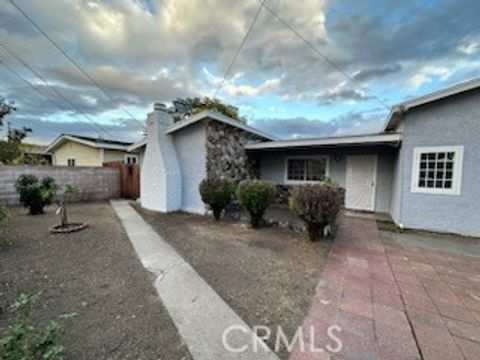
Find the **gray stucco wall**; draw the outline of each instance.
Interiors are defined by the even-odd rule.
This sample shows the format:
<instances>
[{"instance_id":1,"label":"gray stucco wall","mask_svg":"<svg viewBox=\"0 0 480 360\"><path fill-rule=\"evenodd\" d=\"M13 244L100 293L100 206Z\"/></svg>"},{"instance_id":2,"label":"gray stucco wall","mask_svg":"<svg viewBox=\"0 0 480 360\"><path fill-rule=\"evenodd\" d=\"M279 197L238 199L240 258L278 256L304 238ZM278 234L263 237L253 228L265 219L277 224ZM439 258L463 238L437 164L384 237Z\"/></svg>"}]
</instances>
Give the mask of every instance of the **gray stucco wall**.
<instances>
[{"instance_id":1,"label":"gray stucco wall","mask_svg":"<svg viewBox=\"0 0 480 360\"><path fill-rule=\"evenodd\" d=\"M260 154L260 177L266 180L270 180L280 184L284 184L285 174L285 159L290 156L320 156L324 155L329 157L329 176L342 187L345 187L346 175L346 157L349 155L372 154L378 154L376 191L375 202L375 211L382 212L388 212L390 208L391 193L393 177L393 170L397 151L395 148L383 147L350 147L348 148L343 148L296 150L277 150L265 151Z\"/></svg>"},{"instance_id":2,"label":"gray stucco wall","mask_svg":"<svg viewBox=\"0 0 480 360\"><path fill-rule=\"evenodd\" d=\"M480 219L478 207L480 203L480 91L475 91L430 104L407 113L404 123L404 137L400 153L401 175L400 183L401 193L399 197L400 205L397 218L405 227L457 233L467 235L480 236ZM446 195L415 193L411 192L412 164L414 147L421 146L452 146L464 145L463 164L463 173L460 195Z\"/></svg>"},{"instance_id":3,"label":"gray stucco wall","mask_svg":"<svg viewBox=\"0 0 480 360\"><path fill-rule=\"evenodd\" d=\"M173 139L176 152L182 175L182 205L181 209L188 212L201 213L205 213L205 206L201 199L198 189L199 184L206 176L206 133L204 123L197 123L197 124L187 127L175 133Z\"/></svg>"}]
</instances>

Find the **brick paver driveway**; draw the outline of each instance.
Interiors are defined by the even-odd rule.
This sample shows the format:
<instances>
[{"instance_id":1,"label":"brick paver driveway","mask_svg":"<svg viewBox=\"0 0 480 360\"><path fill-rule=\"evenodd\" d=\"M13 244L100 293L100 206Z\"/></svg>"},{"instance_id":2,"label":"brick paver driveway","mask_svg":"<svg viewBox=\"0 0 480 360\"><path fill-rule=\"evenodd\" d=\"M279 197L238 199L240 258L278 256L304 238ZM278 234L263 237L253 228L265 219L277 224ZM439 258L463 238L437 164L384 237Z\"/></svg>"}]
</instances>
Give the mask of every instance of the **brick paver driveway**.
<instances>
[{"instance_id":1,"label":"brick paver driveway","mask_svg":"<svg viewBox=\"0 0 480 360\"><path fill-rule=\"evenodd\" d=\"M301 353L298 345L291 356L291 360L304 359L341 359L368 360L381 359L390 360L411 359L454 360L459 359L480 360L480 258L455 255L417 248L383 243L374 220L344 217L341 222L339 231L320 281L310 310L303 324L304 331L313 326L315 332L314 343L317 348L332 343L332 338L327 335L327 328L332 325L338 325L343 330L337 335L343 345L342 350L335 354L324 352L308 353L309 346ZM312 337L305 336L306 341Z\"/></svg>"}]
</instances>

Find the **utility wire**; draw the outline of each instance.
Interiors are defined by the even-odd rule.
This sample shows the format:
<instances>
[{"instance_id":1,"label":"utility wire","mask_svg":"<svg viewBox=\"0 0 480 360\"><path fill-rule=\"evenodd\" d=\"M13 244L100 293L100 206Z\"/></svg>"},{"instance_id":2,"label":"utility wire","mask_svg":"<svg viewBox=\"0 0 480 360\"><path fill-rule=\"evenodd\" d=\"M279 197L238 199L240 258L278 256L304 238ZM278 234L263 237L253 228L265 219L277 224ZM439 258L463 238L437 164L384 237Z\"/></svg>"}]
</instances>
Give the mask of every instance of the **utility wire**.
<instances>
[{"instance_id":1,"label":"utility wire","mask_svg":"<svg viewBox=\"0 0 480 360\"><path fill-rule=\"evenodd\" d=\"M31 82L26 79L21 75L6 64L1 59L0 61L0 65L4 66L5 68L6 69L29 86L37 93L44 97L46 97L46 95L44 94L34 86ZM55 131L46 127L41 126L43 129L49 132L58 136L60 133L59 131ZM6 132L9 133L9 131ZM84 124L87 125L89 124Z\"/></svg>"},{"instance_id":2,"label":"utility wire","mask_svg":"<svg viewBox=\"0 0 480 360\"><path fill-rule=\"evenodd\" d=\"M56 107L58 108L62 108L62 104L61 104L56 101L51 99L46 95L42 92L29 81L26 79L16 71L5 63L5 62L0 59L0 65L1 65L11 73L30 87L38 94L50 102ZM87 126L92 130L96 131L98 130L88 123L83 122L81 123L86 125ZM52 130L48 130L52 132L54 131ZM46 127L45 130L47 130Z\"/></svg>"},{"instance_id":3,"label":"utility wire","mask_svg":"<svg viewBox=\"0 0 480 360\"><path fill-rule=\"evenodd\" d=\"M316 47L313 43L308 40L298 31L290 24L285 20L278 15L272 8L265 4L265 0L262 1L262 6L272 15L280 22L289 29L299 38L304 42L318 55L326 62L335 69L342 74L354 84L362 90L366 90L380 105L390 111L390 107L387 104L374 94L372 90L364 86L352 77L338 65L326 55Z\"/></svg>"},{"instance_id":4,"label":"utility wire","mask_svg":"<svg viewBox=\"0 0 480 360\"><path fill-rule=\"evenodd\" d=\"M35 92L49 101L56 107L62 107L62 105L48 97L30 82L3 61L0 58L0 64L4 67L12 74L25 83L35 91ZM45 126L44 129L50 132L54 133L58 135L61 133L50 129L47 129ZM87 123L81 123L84 124L95 131L98 131L94 127Z\"/></svg>"},{"instance_id":5,"label":"utility wire","mask_svg":"<svg viewBox=\"0 0 480 360\"><path fill-rule=\"evenodd\" d=\"M214 99L223 86L223 85L231 70L238 56L254 26L260 14L262 9L264 6L264 1L266 0L261 0L261 3L258 9L250 26L244 36L239 46L236 51L234 56L231 61L222 79L213 96Z\"/></svg>"},{"instance_id":6,"label":"utility wire","mask_svg":"<svg viewBox=\"0 0 480 360\"><path fill-rule=\"evenodd\" d=\"M97 122L84 112L80 109L59 91L54 87L49 84L42 75L31 66L19 56L15 53L9 49L4 44L0 42L0 47L2 48L9 54L18 61L24 66L31 72L40 79L43 84L44 84L60 98L67 103L78 113L82 114L87 120L95 125L98 130L99 130L114 140L115 140L115 136L114 136L100 126Z\"/></svg>"},{"instance_id":7,"label":"utility wire","mask_svg":"<svg viewBox=\"0 0 480 360\"><path fill-rule=\"evenodd\" d=\"M145 129L147 128L142 122L137 119L125 108L104 88L83 69L78 62L77 62L64 50L34 21L32 17L27 14L23 9L12 0L10 0L10 3L31 23L50 43L72 63L89 81L103 93L114 103L120 108L133 120L139 124Z\"/></svg>"}]
</instances>

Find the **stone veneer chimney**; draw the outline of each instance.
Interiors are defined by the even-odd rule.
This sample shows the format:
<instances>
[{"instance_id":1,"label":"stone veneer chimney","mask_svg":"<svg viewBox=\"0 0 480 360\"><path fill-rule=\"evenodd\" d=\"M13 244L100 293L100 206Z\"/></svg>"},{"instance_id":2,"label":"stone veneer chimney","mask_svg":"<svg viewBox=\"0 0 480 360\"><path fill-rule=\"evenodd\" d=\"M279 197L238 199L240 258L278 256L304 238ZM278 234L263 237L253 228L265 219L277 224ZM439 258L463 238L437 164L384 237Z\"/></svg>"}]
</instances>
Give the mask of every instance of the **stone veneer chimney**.
<instances>
[{"instance_id":1,"label":"stone veneer chimney","mask_svg":"<svg viewBox=\"0 0 480 360\"><path fill-rule=\"evenodd\" d=\"M144 208L157 211L166 212L179 210L181 206L182 196L182 180L181 173L171 135L164 133L173 123L173 119L163 104L154 103L154 111L148 114L147 123L148 130L146 147L142 166L140 179L141 187L141 203Z\"/></svg>"}]
</instances>

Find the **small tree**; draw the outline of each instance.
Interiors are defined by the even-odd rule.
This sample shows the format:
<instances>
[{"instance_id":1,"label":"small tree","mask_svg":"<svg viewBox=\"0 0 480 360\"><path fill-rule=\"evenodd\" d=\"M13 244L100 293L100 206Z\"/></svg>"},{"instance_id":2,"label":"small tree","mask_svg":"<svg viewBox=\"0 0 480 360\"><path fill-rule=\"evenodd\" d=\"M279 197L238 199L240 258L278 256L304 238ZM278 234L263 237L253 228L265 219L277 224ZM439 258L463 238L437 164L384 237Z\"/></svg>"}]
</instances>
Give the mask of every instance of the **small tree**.
<instances>
[{"instance_id":1,"label":"small tree","mask_svg":"<svg viewBox=\"0 0 480 360\"><path fill-rule=\"evenodd\" d=\"M228 179L211 178L213 179L203 179L199 186L199 190L203 202L209 205L213 212L214 218L217 220L219 220L222 211L230 202L234 193L234 184Z\"/></svg>"},{"instance_id":2,"label":"small tree","mask_svg":"<svg viewBox=\"0 0 480 360\"><path fill-rule=\"evenodd\" d=\"M264 211L274 202L276 192L276 188L274 183L268 181L256 180L245 180L239 183L236 193L237 198L241 205L250 215L250 222L253 228L257 228L262 224Z\"/></svg>"},{"instance_id":3,"label":"small tree","mask_svg":"<svg viewBox=\"0 0 480 360\"><path fill-rule=\"evenodd\" d=\"M10 307L14 315L14 323L7 328L0 339L0 343L2 347L2 359L9 360L14 360L23 359L28 360L32 359L57 360L61 360L65 349L62 343L62 336L64 331L61 323L78 315L73 313L59 316L56 320L52 320L46 326L37 326L32 323L31 319L31 312L35 303L39 300L39 295L26 294L22 293Z\"/></svg>"},{"instance_id":4,"label":"small tree","mask_svg":"<svg viewBox=\"0 0 480 360\"><path fill-rule=\"evenodd\" d=\"M67 227L68 225L67 208L66 204L70 201L71 201L73 197L79 193L79 192L78 188L72 185L67 185L65 190L63 193L59 208L61 217L61 226L63 227Z\"/></svg>"},{"instance_id":5,"label":"small tree","mask_svg":"<svg viewBox=\"0 0 480 360\"><path fill-rule=\"evenodd\" d=\"M303 221L306 227L309 239L313 241L317 240L319 234L323 235L325 227L334 221L341 207L341 191L337 186L325 183L323 184L313 184L298 186L294 188L289 202L291 210Z\"/></svg>"},{"instance_id":6,"label":"small tree","mask_svg":"<svg viewBox=\"0 0 480 360\"><path fill-rule=\"evenodd\" d=\"M216 111L235 120L246 122L246 120L239 115L238 108L228 104L223 103L220 99L214 99L207 97L200 98L196 97L194 98L187 98L183 99L179 98L173 101L174 106L176 113L174 116L174 121L177 122L182 120L185 115L192 115L203 111L212 110Z\"/></svg>"},{"instance_id":7,"label":"small tree","mask_svg":"<svg viewBox=\"0 0 480 360\"><path fill-rule=\"evenodd\" d=\"M14 102L10 101L8 101L4 98L0 96L0 127L3 126L3 119L6 115L10 114L15 111L16 111L16 108Z\"/></svg>"},{"instance_id":8,"label":"small tree","mask_svg":"<svg viewBox=\"0 0 480 360\"><path fill-rule=\"evenodd\" d=\"M44 214L43 208L47 205L51 204L54 197L58 189L58 186L52 177L45 177L40 181L37 176L33 175L23 174L17 179L15 186L17 191L20 195L20 202L24 207L28 207L30 215Z\"/></svg>"}]
</instances>

